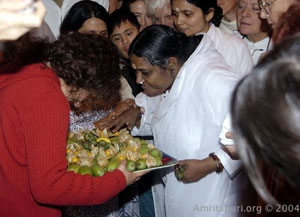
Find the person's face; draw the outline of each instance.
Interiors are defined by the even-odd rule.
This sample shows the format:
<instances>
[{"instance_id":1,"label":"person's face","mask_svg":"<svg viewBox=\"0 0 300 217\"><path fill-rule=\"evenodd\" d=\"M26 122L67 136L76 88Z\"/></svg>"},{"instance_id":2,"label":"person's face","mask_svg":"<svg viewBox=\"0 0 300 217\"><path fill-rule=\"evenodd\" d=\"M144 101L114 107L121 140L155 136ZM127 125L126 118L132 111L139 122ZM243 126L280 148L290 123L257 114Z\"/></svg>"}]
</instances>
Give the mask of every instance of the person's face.
<instances>
[{"instance_id":1,"label":"person's face","mask_svg":"<svg viewBox=\"0 0 300 217\"><path fill-rule=\"evenodd\" d=\"M129 8L131 12L135 15L140 25L140 30L141 30L150 25L152 25L152 17L148 14L146 4L145 5L144 1L138 0L131 4Z\"/></svg>"},{"instance_id":2,"label":"person's face","mask_svg":"<svg viewBox=\"0 0 300 217\"><path fill-rule=\"evenodd\" d=\"M218 7L219 6L221 7L223 11L223 15L225 16L232 11L235 10L236 4L237 6L237 0L217 0Z\"/></svg>"},{"instance_id":3,"label":"person's face","mask_svg":"<svg viewBox=\"0 0 300 217\"><path fill-rule=\"evenodd\" d=\"M132 65L132 66L136 71L137 79L136 77L136 82L140 84L141 84L145 94L149 96L156 96L162 94L167 90L169 89L173 82L174 82L175 78L176 77L172 76L171 70L160 68L162 67L152 65L149 61L142 57L138 57L132 54L131 56L130 54L130 61Z\"/></svg>"},{"instance_id":4,"label":"person's face","mask_svg":"<svg viewBox=\"0 0 300 217\"><path fill-rule=\"evenodd\" d=\"M75 89L65 84L64 80L60 78L61 89L64 95L70 103L71 102L76 108L80 108L80 105L81 107L83 101L88 97L89 93L87 90L83 89L79 89L75 91L73 90Z\"/></svg>"},{"instance_id":5,"label":"person's face","mask_svg":"<svg viewBox=\"0 0 300 217\"><path fill-rule=\"evenodd\" d=\"M260 9L257 0L239 0L237 10L237 24L239 32L244 35L258 34L258 33L262 32L262 21L259 15L260 13Z\"/></svg>"},{"instance_id":6,"label":"person's face","mask_svg":"<svg viewBox=\"0 0 300 217\"><path fill-rule=\"evenodd\" d=\"M93 17L85 21L81 27L78 31L78 32L86 34L94 34L106 37L108 37L107 27L105 23L105 22L100 19Z\"/></svg>"},{"instance_id":7,"label":"person's face","mask_svg":"<svg viewBox=\"0 0 300 217\"><path fill-rule=\"evenodd\" d=\"M173 19L172 15L171 4L169 3L162 8L156 8L154 12L154 24L159 24L169 26L173 28L174 28Z\"/></svg>"},{"instance_id":8,"label":"person's face","mask_svg":"<svg viewBox=\"0 0 300 217\"><path fill-rule=\"evenodd\" d=\"M119 51L122 56L128 59L129 58L128 53L130 45L139 32L139 31L136 26L134 26L131 22L127 21L123 22L122 22L120 26L116 26L114 27L111 35L110 38L113 43L117 47Z\"/></svg>"},{"instance_id":9,"label":"person's face","mask_svg":"<svg viewBox=\"0 0 300 217\"><path fill-rule=\"evenodd\" d=\"M267 19L268 23L274 28L274 26L279 20L282 14L284 14L288 9L293 2L293 0L258 0L258 2L261 8L260 17L263 19Z\"/></svg>"},{"instance_id":10,"label":"person's face","mask_svg":"<svg viewBox=\"0 0 300 217\"><path fill-rule=\"evenodd\" d=\"M196 34L197 33L202 32L206 32L208 31L210 26L209 22L213 16L213 12L208 13L210 14L204 15L202 10L194 5L189 3L185 0L173 0L172 3L172 12L174 23L175 26L177 30L184 33L188 36L191 36Z\"/></svg>"}]
</instances>

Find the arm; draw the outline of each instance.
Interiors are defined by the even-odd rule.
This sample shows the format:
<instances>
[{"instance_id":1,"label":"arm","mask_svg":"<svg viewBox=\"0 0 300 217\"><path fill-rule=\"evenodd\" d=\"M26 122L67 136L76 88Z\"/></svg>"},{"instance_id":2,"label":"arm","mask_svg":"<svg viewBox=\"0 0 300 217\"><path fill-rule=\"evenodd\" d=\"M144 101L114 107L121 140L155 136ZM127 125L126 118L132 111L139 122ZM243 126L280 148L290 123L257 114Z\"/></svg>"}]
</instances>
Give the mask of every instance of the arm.
<instances>
[{"instance_id":1,"label":"arm","mask_svg":"<svg viewBox=\"0 0 300 217\"><path fill-rule=\"evenodd\" d=\"M65 98L57 87L48 82L44 82L39 79L28 79L26 87L27 89L20 94L22 98L22 105L19 106L21 112L20 119L25 141L28 167L28 174L30 187L34 198L40 203L56 205L85 205L102 203L116 195L125 188L126 184L130 184L139 177L135 174L126 172L124 176L122 167L101 177L93 177L86 175L81 175L66 171L67 166L67 162L65 158L66 141L69 121L69 105ZM33 83L38 85L39 91L35 91L37 87L33 87ZM30 91L30 97L27 96Z\"/></svg>"},{"instance_id":2,"label":"arm","mask_svg":"<svg viewBox=\"0 0 300 217\"><path fill-rule=\"evenodd\" d=\"M187 182L193 182L198 180L215 171L220 172L224 172L223 169L224 167L230 177L234 175L235 168L241 165L235 165L238 161L233 161L221 148L217 152L218 140L218 134L225 116L228 111L231 92L236 83L237 78L234 74L227 71L222 72L220 67L219 73L211 73L208 78L206 84L207 88L204 87L206 91L202 94L206 96L205 100L200 103L207 103L207 115L211 116L209 121L213 127L214 131L213 136L215 136L212 149L210 147L210 152L216 151L215 152L216 157L207 156L206 158L199 160L189 160L181 161L178 165L185 165L185 171L183 174L183 180Z\"/></svg>"},{"instance_id":3,"label":"arm","mask_svg":"<svg viewBox=\"0 0 300 217\"><path fill-rule=\"evenodd\" d=\"M240 74L241 78L250 73L253 68L253 59L248 47L248 45L242 39L238 38L237 44L236 47L239 58L238 63L239 63L241 67L239 68L241 69Z\"/></svg>"}]
</instances>

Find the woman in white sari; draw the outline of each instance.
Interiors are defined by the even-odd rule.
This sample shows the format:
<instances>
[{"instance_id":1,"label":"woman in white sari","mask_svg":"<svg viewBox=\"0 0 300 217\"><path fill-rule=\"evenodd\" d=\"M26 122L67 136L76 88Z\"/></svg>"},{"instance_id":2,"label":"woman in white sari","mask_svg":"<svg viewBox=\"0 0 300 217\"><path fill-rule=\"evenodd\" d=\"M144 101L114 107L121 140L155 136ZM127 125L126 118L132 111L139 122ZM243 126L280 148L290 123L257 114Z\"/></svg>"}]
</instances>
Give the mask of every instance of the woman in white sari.
<instances>
[{"instance_id":1,"label":"woman in white sari","mask_svg":"<svg viewBox=\"0 0 300 217\"><path fill-rule=\"evenodd\" d=\"M226 64L222 56L217 52L211 39L206 35L200 35L196 37L188 37L180 33L176 33L171 27L154 25L143 30L132 43L129 53L132 66L137 70L137 82L142 84L144 92L139 94L136 98L137 107L133 107L123 113L108 126L116 129L126 123L130 129L135 125L132 131L133 135L153 135L155 144L158 148L180 160L189 159L180 163L188 166L183 175L183 180L177 180L172 171L160 171L167 174L163 177L165 185L164 199L167 217L219 216L235 216L234 211L225 210L225 206L232 207L239 204L238 187L231 178L229 172L234 166L234 162L220 147L218 140L218 135L220 131L222 122L229 108L230 96L238 78Z\"/></svg>"}]
</instances>

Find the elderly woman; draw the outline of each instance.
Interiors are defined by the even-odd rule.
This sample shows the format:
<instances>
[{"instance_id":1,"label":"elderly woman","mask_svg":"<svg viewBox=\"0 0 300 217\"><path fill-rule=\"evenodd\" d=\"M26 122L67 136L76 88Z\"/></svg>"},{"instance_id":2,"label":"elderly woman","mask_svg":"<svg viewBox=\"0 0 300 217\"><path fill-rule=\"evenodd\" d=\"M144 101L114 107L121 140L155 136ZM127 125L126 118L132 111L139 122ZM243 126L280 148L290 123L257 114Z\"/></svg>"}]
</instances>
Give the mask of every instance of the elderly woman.
<instances>
[{"instance_id":1,"label":"elderly woman","mask_svg":"<svg viewBox=\"0 0 300 217\"><path fill-rule=\"evenodd\" d=\"M299 2L299 0L258 0L259 5L261 10L260 13L261 18L263 19L267 19L268 23L274 28L275 26L279 21L281 17L288 9L293 3Z\"/></svg>"},{"instance_id":2,"label":"elderly woman","mask_svg":"<svg viewBox=\"0 0 300 217\"><path fill-rule=\"evenodd\" d=\"M149 0L148 3L148 13L153 16L153 23L156 24L166 25L171 27L174 28L172 13L171 6L171 0L158 0L152 1L154 0Z\"/></svg>"},{"instance_id":3,"label":"elderly woman","mask_svg":"<svg viewBox=\"0 0 300 217\"><path fill-rule=\"evenodd\" d=\"M259 15L260 11L259 4L258 6L257 0L238 0L237 13L237 24L238 30L247 44L253 59L255 65L258 62L260 55L268 50L271 40L269 36L270 29L266 21L261 19Z\"/></svg>"}]
</instances>

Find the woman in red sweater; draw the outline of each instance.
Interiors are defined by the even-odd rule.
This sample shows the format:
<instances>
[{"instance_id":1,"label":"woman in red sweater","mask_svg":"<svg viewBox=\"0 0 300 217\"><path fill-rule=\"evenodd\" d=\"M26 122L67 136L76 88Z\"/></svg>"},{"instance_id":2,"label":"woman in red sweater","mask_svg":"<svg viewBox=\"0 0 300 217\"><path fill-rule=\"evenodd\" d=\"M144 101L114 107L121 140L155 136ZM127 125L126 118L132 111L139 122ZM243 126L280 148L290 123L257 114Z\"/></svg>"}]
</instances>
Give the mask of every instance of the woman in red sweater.
<instances>
[{"instance_id":1,"label":"woman in red sweater","mask_svg":"<svg viewBox=\"0 0 300 217\"><path fill-rule=\"evenodd\" d=\"M118 64L118 52L109 40L93 35L85 35L78 33L62 36L57 42L47 47L44 43L36 44L27 52L7 67L0 69L0 167L0 216L11 217L56 217L62 215L57 207L68 205L87 205L103 203L137 180L143 173L128 173L123 163L118 169L99 177L84 176L66 171L67 163L65 156L66 141L69 122L70 104L78 109L110 108L116 104L118 100L119 79L120 75Z\"/></svg>"}]
</instances>

